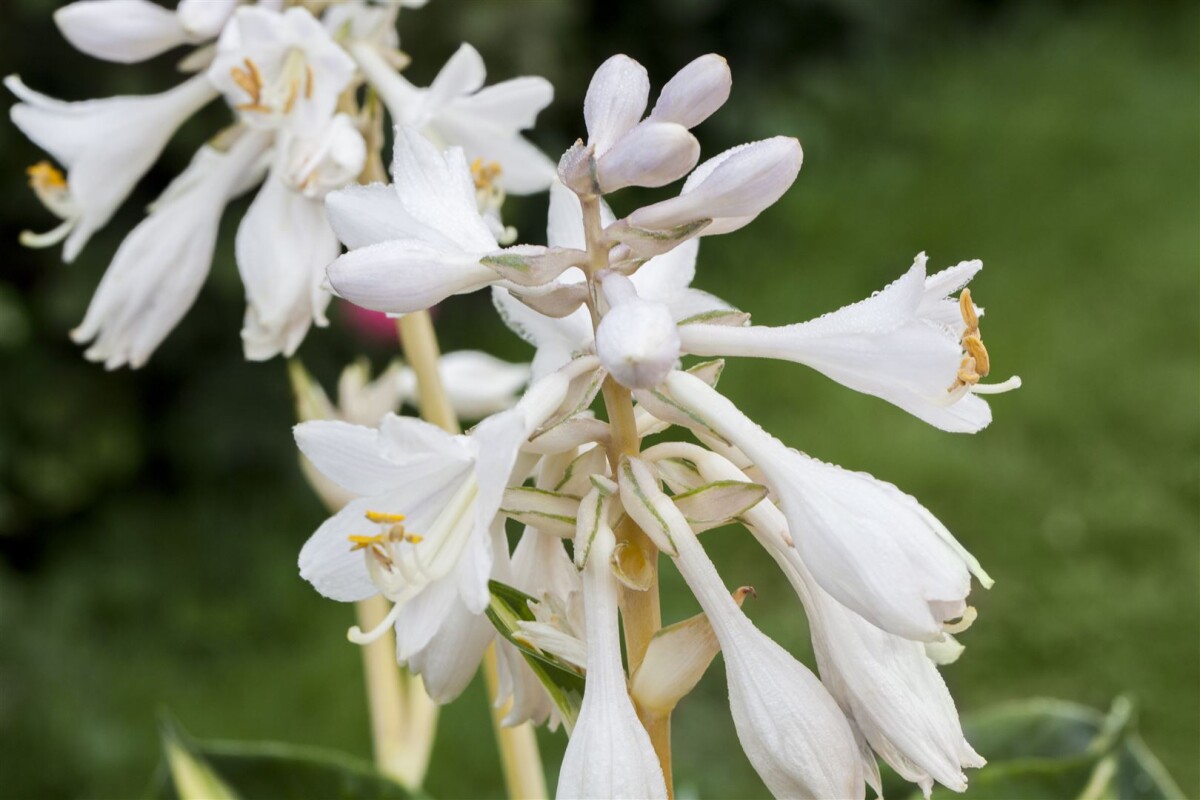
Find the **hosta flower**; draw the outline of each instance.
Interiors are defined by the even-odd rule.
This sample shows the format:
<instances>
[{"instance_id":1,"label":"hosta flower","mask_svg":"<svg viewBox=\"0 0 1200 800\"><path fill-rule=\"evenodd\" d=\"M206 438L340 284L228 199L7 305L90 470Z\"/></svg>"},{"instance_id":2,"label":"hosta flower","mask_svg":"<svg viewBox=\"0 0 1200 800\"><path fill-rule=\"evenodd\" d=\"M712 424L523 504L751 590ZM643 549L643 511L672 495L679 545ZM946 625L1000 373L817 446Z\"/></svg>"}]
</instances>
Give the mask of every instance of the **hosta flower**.
<instances>
[{"instance_id":1,"label":"hosta flower","mask_svg":"<svg viewBox=\"0 0 1200 800\"><path fill-rule=\"evenodd\" d=\"M486 418L467 436L454 436L418 419L387 415L377 430L338 421L310 421L296 427L298 446L320 472L356 497L315 532L300 553L300 574L325 596L348 603L381 593L394 607L375 631L351 630L352 641L369 642L394 624L400 661L408 661L421 652L441 654L440 644L425 650L448 624L456 634L478 644L466 629L481 630L478 618L489 604L487 582L493 567L493 524L522 443L551 415L564 398L570 374L552 375L535 385L514 408Z\"/></svg>"},{"instance_id":2,"label":"hosta flower","mask_svg":"<svg viewBox=\"0 0 1200 800\"><path fill-rule=\"evenodd\" d=\"M94 232L105 224L159 155L167 142L184 121L217 96L205 76L194 77L166 92L157 95L117 97L77 102L58 101L27 88L16 75L7 77L4 84L21 100L9 110L13 122L22 132L66 168L66 178L49 165L31 173L31 185L50 210L65 221L56 230L42 236L24 235L23 243L33 246L49 246L65 240L63 259L72 262Z\"/></svg>"},{"instance_id":3,"label":"hosta flower","mask_svg":"<svg viewBox=\"0 0 1200 800\"><path fill-rule=\"evenodd\" d=\"M675 321L667 304L641 299L631 279L613 273L602 281L602 287L610 309L596 329L596 350L602 364L619 383L630 388L650 388L662 382L677 363L680 353L680 339Z\"/></svg>"},{"instance_id":4,"label":"hosta flower","mask_svg":"<svg viewBox=\"0 0 1200 800\"><path fill-rule=\"evenodd\" d=\"M260 7L241 7L218 40L216 56L208 70L209 78L221 91L246 124L258 128L274 128L285 125L302 134L326 120L334 113L339 96L354 76L354 62L333 40L326 29L306 9L294 7L280 13Z\"/></svg>"},{"instance_id":5,"label":"hosta flower","mask_svg":"<svg viewBox=\"0 0 1200 800\"><path fill-rule=\"evenodd\" d=\"M865 792L860 753L853 732L836 701L809 670L752 624L725 588L718 573L694 535L683 513L665 496L643 463L624 461L621 467L621 493L625 509L649 535L669 537L665 543L686 582L709 619L725 660L731 710L743 751L775 797L832 798L862 798Z\"/></svg>"},{"instance_id":6,"label":"hosta flower","mask_svg":"<svg viewBox=\"0 0 1200 800\"><path fill-rule=\"evenodd\" d=\"M906 274L872 297L810 321L781 327L735 327L698 324L681 329L684 349L696 355L731 355L780 358L809 365L846 386L887 400L940 429L956 432L975 432L991 422L990 408L976 395L1019 387L1019 379L992 386L978 383L989 371L988 355L979 335L977 312L965 290L961 304L946 300L948 295L963 288L982 267L980 261L965 262L926 278L926 256L922 252Z\"/></svg>"},{"instance_id":7,"label":"hosta flower","mask_svg":"<svg viewBox=\"0 0 1200 800\"><path fill-rule=\"evenodd\" d=\"M255 168L269 143L262 134L246 133L222 152L209 145L200 150L189 167L159 197L152 212L123 240L93 297L83 321L70 335L77 343L91 343L86 352L87 359L103 362L108 369L142 365L187 311L196 298L210 267L222 212L229 201L255 180Z\"/></svg>"},{"instance_id":8,"label":"hosta flower","mask_svg":"<svg viewBox=\"0 0 1200 800\"><path fill-rule=\"evenodd\" d=\"M777 495L794 536L796 549L821 586L833 597L883 629L910 639L931 640L940 639L944 625L967 614L966 600L973 572L986 587L991 585L990 578L935 517L910 496L890 484L816 460L788 448L746 417L735 405L695 377L675 371L666 382L674 399L702 418L706 426L739 448L755 465Z\"/></svg>"},{"instance_id":9,"label":"hosta flower","mask_svg":"<svg viewBox=\"0 0 1200 800\"><path fill-rule=\"evenodd\" d=\"M279 354L291 356L303 340L311 324L327 325L324 310L331 298L323 288L326 267L339 253L339 243L326 218L323 199L330 186L343 186L360 172L367 158L363 139L346 115L337 115L313 137L285 136L276 149L275 164L238 229L235 251L240 275L245 285L248 305L242 335L247 359L264 360Z\"/></svg>"},{"instance_id":10,"label":"hosta flower","mask_svg":"<svg viewBox=\"0 0 1200 800\"><path fill-rule=\"evenodd\" d=\"M586 687L581 709L561 765L556 795L560 798L665 798L667 793L662 770L648 735L638 718L628 693L621 657L617 611L618 585L609 565L615 543L611 529L603 526L598 532L577 541L577 552L587 549L588 555L582 572L588 646Z\"/></svg>"},{"instance_id":11,"label":"hosta flower","mask_svg":"<svg viewBox=\"0 0 1200 800\"><path fill-rule=\"evenodd\" d=\"M54 13L54 20L66 39L78 50L94 57L121 63L131 63L145 60L180 45L199 43L217 36L237 7L239 0L180 0L175 10L170 10L148 0L81 0L62 7Z\"/></svg>"},{"instance_id":12,"label":"hosta flower","mask_svg":"<svg viewBox=\"0 0 1200 800\"><path fill-rule=\"evenodd\" d=\"M442 147L454 146L461 147L480 181L493 182L503 190L515 194L527 194L545 190L554 178L554 165L542 152L522 137L521 131L533 128L538 113L553 99L553 87L542 77L518 77L484 88L486 71L480 54L468 44L463 44L425 90L415 87L387 63L377 46L366 42L351 44L350 50L364 73L376 88L396 124L415 128Z\"/></svg>"},{"instance_id":13,"label":"hosta flower","mask_svg":"<svg viewBox=\"0 0 1200 800\"><path fill-rule=\"evenodd\" d=\"M453 294L470 292L504 279L498 271L480 262L485 256L505 256L476 203L474 184L462 150L454 147L443 153L413 128L398 130L393 164L395 184L353 187L331 194L326 205L334 230L350 250L328 267L329 282L336 294L364 307L394 313L406 313L425 309ZM532 248L521 253L536 256L546 248Z\"/></svg>"}]
</instances>

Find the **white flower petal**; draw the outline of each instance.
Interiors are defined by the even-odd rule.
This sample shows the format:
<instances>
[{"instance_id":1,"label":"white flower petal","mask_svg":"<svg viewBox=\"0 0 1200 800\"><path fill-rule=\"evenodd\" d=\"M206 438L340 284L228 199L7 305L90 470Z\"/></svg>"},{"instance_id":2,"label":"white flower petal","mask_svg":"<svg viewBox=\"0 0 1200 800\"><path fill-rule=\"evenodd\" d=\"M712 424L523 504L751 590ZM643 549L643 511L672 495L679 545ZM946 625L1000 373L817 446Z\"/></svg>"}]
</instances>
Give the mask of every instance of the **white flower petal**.
<instances>
[{"instance_id":1,"label":"white flower petal","mask_svg":"<svg viewBox=\"0 0 1200 800\"><path fill-rule=\"evenodd\" d=\"M596 352L605 368L617 382L629 388L638 389L652 388L662 382L677 363L680 355L680 338L674 319L665 304L635 298L611 309L602 319L596 331Z\"/></svg>"},{"instance_id":2,"label":"white flower petal","mask_svg":"<svg viewBox=\"0 0 1200 800\"><path fill-rule=\"evenodd\" d=\"M716 54L708 54L695 59L674 75L664 86L648 118L666 122L675 122L689 129L698 125L723 105L729 97L732 81L729 65L724 58Z\"/></svg>"},{"instance_id":3,"label":"white flower petal","mask_svg":"<svg viewBox=\"0 0 1200 800\"><path fill-rule=\"evenodd\" d=\"M328 267L329 281L337 295L365 308L393 313L409 313L426 309L453 295L474 291L497 281L499 277L496 272L480 264L478 257L409 239L388 241L354 250L341 256Z\"/></svg>"},{"instance_id":4,"label":"white flower petal","mask_svg":"<svg viewBox=\"0 0 1200 800\"><path fill-rule=\"evenodd\" d=\"M641 228L666 229L700 219L712 219L753 217L777 201L795 180L802 162L802 151L798 142L791 137L775 137L734 148L697 167L679 196L637 210L628 218L631 224Z\"/></svg>"},{"instance_id":5,"label":"white flower petal","mask_svg":"<svg viewBox=\"0 0 1200 800\"><path fill-rule=\"evenodd\" d=\"M277 355L292 356L313 322L324 323L324 310L331 296L321 288L326 267L338 254L337 240L326 219L322 204L290 189L273 173L268 177L238 228L235 248L239 272L246 290L248 306L242 336L248 360L265 360Z\"/></svg>"},{"instance_id":6,"label":"white flower petal","mask_svg":"<svg viewBox=\"0 0 1200 800\"><path fill-rule=\"evenodd\" d=\"M528 383L530 376L529 364L508 363L481 351L463 350L444 354L439 361L438 368L447 395L458 416L463 419L480 419L513 406L517 400L520 389ZM415 388L415 377L409 372L407 378Z\"/></svg>"},{"instance_id":7,"label":"white flower petal","mask_svg":"<svg viewBox=\"0 0 1200 800\"><path fill-rule=\"evenodd\" d=\"M408 213L392 185L375 183L367 185L351 185L327 195L325 199L326 214L339 240L351 250L397 239L426 239L436 235L428 227L412 218Z\"/></svg>"},{"instance_id":8,"label":"white flower petal","mask_svg":"<svg viewBox=\"0 0 1200 800\"><path fill-rule=\"evenodd\" d=\"M552 102L554 93L553 87L547 79L536 76L525 76L504 81L482 89L472 95L460 99L452 106L457 113L465 113L498 129L511 134L534 127L537 115Z\"/></svg>"},{"instance_id":9,"label":"white flower petal","mask_svg":"<svg viewBox=\"0 0 1200 800\"><path fill-rule=\"evenodd\" d=\"M699 143L684 126L670 122L658 122L648 120L639 124L615 142L597 162L596 171L598 182L602 192L607 193L629 186L657 187L666 185L686 175L697 163L700 151Z\"/></svg>"},{"instance_id":10,"label":"white flower petal","mask_svg":"<svg viewBox=\"0 0 1200 800\"><path fill-rule=\"evenodd\" d=\"M424 100L432 108L439 108L460 97L474 93L480 90L486 78L486 71L482 58L476 49L469 44L463 43L441 69L430 86Z\"/></svg>"},{"instance_id":11,"label":"white flower petal","mask_svg":"<svg viewBox=\"0 0 1200 800\"><path fill-rule=\"evenodd\" d=\"M393 173L397 191L407 211L413 218L444 236L447 244L452 244L461 250L481 254L498 248L497 242L478 212L473 180L461 149L452 148L443 154L427 139L413 128L397 129L393 163Z\"/></svg>"},{"instance_id":12,"label":"white flower petal","mask_svg":"<svg viewBox=\"0 0 1200 800\"><path fill-rule=\"evenodd\" d=\"M602 157L615 142L637 124L645 110L648 100L650 87L648 74L642 65L625 55L614 55L604 62L593 75L585 97L584 114L591 145L597 158Z\"/></svg>"},{"instance_id":13,"label":"white flower petal","mask_svg":"<svg viewBox=\"0 0 1200 800\"><path fill-rule=\"evenodd\" d=\"M450 610L437 633L423 649L408 659L408 668L421 676L427 693L436 703L445 704L457 698L465 689L477 671L485 651L494 638L496 632L485 614L470 614L460 601L455 599L450 602Z\"/></svg>"},{"instance_id":14,"label":"white flower petal","mask_svg":"<svg viewBox=\"0 0 1200 800\"><path fill-rule=\"evenodd\" d=\"M177 6L176 14L188 33L196 39L201 41L215 37L219 34L238 6L238 0L180 0Z\"/></svg>"},{"instance_id":15,"label":"white flower petal","mask_svg":"<svg viewBox=\"0 0 1200 800\"><path fill-rule=\"evenodd\" d=\"M79 0L54 11L54 21L65 38L78 50L94 57L120 63L132 63L148 59L165 51L194 40L176 13L148 0Z\"/></svg>"},{"instance_id":16,"label":"white flower petal","mask_svg":"<svg viewBox=\"0 0 1200 800\"><path fill-rule=\"evenodd\" d=\"M556 176L553 162L535 146L518 134L496 129L486 118L474 115L466 115L456 108L444 111L430 127L440 138L462 147L468 160L481 159L484 163L497 162L502 169L495 182L506 191L519 195L535 193L546 190Z\"/></svg>"}]
</instances>

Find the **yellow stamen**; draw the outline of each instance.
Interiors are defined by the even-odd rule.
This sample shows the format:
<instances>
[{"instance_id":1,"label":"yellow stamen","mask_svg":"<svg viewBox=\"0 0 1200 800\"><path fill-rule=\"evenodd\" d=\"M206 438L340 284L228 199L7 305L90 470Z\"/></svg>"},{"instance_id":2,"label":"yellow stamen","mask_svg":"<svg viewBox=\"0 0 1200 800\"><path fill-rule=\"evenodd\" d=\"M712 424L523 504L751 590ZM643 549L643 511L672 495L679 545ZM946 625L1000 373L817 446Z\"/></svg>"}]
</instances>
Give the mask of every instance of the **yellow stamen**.
<instances>
[{"instance_id":1,"label":"yellow stamen","mask_svg":"<svg viewBox=\"0 0 1200 800\"><path fill-rule=\"evenodd\" d=\"M367 510L365 514L367 520L376 523L398 523L403 522L407 517L403 514L397 514Z\"/></svg>"},{"instance_id":2,"label":"yellow stamen","mask_svg":"<svg viewBox=\"0 0 1200 800\"><path fill-rule=\"evenodd\" d=\"M313 95L314 75L311 65L305 63L305 72L306 76L304 93L305 99L311 99Z\"/></svg>"},{"instance_id":3,"label":"yellow stamen","mask_svg":"<svg viewBox=\"0 0 1200 800\"><path fill-rule=\"evenodd\" d=\"M36 190L63 189L67 188L67 182L63 173L49 162L44 160L26 168L26 174L29 179L29 185Z\"/></svg>"},{"instance_id":4,"label":"yellow stamen","mask_svg":"<svg viewBox=\"0 0 1200 800\"><path fill-rule=\"evenodd\" d=\"M957 373L955 381L949 389L953 393L965 386L973 386L990 373L990 358L987 350L982 341L979 325L979 319L968 288L963 288L959 300L959 307L965 325L965 329L960 340L965 353Z\"/></svg>"},{"instance_id":5,"label":"yellow stamen","mask_svg":"<svg viewBox=\"0 0 1200 800\"><path fill-rule=\"evenodd\" d=\"M388 534L379 534L371 536L350 534L347 538L349 542L353 545L352 550L355 551L376 545L382 545L386 543L388 539Z\"/></svg>"},{"instance_id":6,"label":"yellow stamen","mask_svg":"<svg viewBox=\"0 0 1200 800\"><path fill-rule=\"evenodd\" d=\"M502 171L501 165L495 161L486 162L481 158L475 158L471 165L471 170L477 192L491 189L496 179L501 175Z\"/></svg>"}]
</instances>

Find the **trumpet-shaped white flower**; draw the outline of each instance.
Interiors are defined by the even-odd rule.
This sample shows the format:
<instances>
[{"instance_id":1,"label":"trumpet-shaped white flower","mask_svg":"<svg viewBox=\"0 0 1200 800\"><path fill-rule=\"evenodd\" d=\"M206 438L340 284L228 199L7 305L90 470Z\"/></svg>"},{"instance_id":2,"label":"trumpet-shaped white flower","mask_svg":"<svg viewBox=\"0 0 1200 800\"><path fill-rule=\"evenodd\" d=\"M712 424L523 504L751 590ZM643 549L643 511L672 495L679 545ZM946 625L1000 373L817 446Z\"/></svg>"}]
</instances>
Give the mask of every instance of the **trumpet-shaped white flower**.
<instances>
[{"instance_id":1,"label":"trumpet-shaped white flower","mask_svg":"<svg viewBox=\"0 0 1200 800\"><path fill-rule=\"evenodd\" d=\"M992 582L975 560L931 513L910 496L893 486L866 475L821 462L788 448L750 420L733 404L702 381L683 372L673 372L665 382L674 399L696 413L708 427L736 446L753 462L778 497L796 541L794 545L820 585L837 600L885 630L910 639L929 641L940 639L945 624L968 613L966 602L972 572L987 588Z\"/></svg>"},{"instance_id":2,"label":"trumpet-shaped white flower","mask_svg":"<svg viewBox=\"0 0 1200 800\"><path fill-rule=\"evenodd\" d=\"M518 77L484 88L486 73L481 56L473 47L464 43L442 69L428 88L419 90L394 70L374 44L357 41L349 47L363 72L379 94L397 125L416 128L439 145L461 147L469 160L480 168L489 167L487 179L508 193L527 194L545 190L554 178L554 165L542 152L522 137L521 131L532 128L538 114L553 99L553 87L542 77Z\"/></svg>"},{"instance_id":3,"label":"trumpet-shaped white flower","mask_svg":"<svg viewBox=\"0 0 1200 800\"><path fill-rule=\"evenodd\" d=\"M760 502L741 515L748 528L778 563L804 604L809 620L813 644L823 681L867 743L905 779L918 783L928 797L934 779L956 791L964 791L967 783L962 767L981 767L985 762L965 740L952 698L923 644L885 632L837 602L819 586L793 546L784 514L771 502ZM722 457L690 445L681 446L704 480L746 480L746 475ZM867 757L868 780L878 793L881 788L874 757Z\"/></svg>"},{"instance_id":4,"label":"trumpet-shaped white flower","mask_svg":"<svg viewBox=\"0 0 1200 800\"><path fill-rule=\"evenodd\" d=\"M473 181L461 149L453 148L441 154L423 135L410 128L398 130L393 168L395 184L352 187L329 195L326 206L333 228L350 250L328 267L328 280L335 293L363 307L400 314L423 310L454 294L470 292L501 280L499 272L479 262L485 255L502 253L493 232L477 208Z\"/></svg>"},{"instance_id":5,"label":"trumpet-shaped white flower","mask_svg":"<svg viewBox=\"0 0 1200 800\"><path fill-rule=\"evenodd\" d=\"M395 606L378 628L366 634L353 628L350 638L361 643L371 640L395 623L399 658L402 662L422 651L461 605L469 615L481 615L489 601L487 583L493 564L492 526L522 443L560 405L572 374L553 374L533 387L516 407L487 418L467 436L453 436L421 420L387 415L377 430L336 421L311 421L295 427L298 446L320 472L357 497L320 527L302 549L299 561L301 575L325 596L342 601L357 601L381 592Z\"/></svg>"},{"instance_id":6,"label":"trumpet-shaped white flower","mask_svg":"<svg viewBox=\"0 0 1200 800\"><path fill-rule=\"evenodd\" d=\"M725 663L731 710L741 745L758 774L776 797L819 798L862 798L865 793L861 757L854 733L836 701L808 669L753 625L724 586L716 570L689 527L682 513L654 486L641 485L641 491L654 506L659 523L668 527L676 565L703 609L720 644ZM641 518L647 505L627 501L625 508L648 532L656 527L655 523Z\"/></svg>"},{"instance_id":7,"label":"trumpet-shaped white flower","mask_svg":"<svg viewBox=\"0 0 1200 800\"><path fill-rule=\"evenodd\" d=\"M615 542L611 529L603 527L591 538L583 576L587 642L587 669L585 690L580 712L561 765L556 796L572 800L587 798L665 798L667 794L662 769L648 735L638 718L628 693L621 658L617 612L618 585L609 565Z\"/></svg>"},{"instance_id":8,"label":"trumpet-shaped white flower","mask_svg":"<svg viewBox=\"0 0 1200 800\"><path fill-rule=\"evenodd\" d=\"M239 8L218 39L216 56L208 71L209 78L250 127L274 129L286 125L299 134L310 133L333 115L339 96L354 76L354 61L333 40L327 30L305 8L293 7L281 13L257 6Z\"/></svg>"},{"instance_id":9,"label":"trumpet-shaped white flower","mask_svg":"<svg viewBox=\"0 0 1200 800\"><path fill-rule=\"evenodd\" d=\"M926 278L926 255L921 253L906 274L872 297L810 321L781 327L693 325L681 331L685 351L699 355L732 355L779 358L811 366L847 387L887 400L940 429L955 432L976 432L991 422L990 407L976 395L1019 387L1019 378L995 386L978 383L989 369L987 352L979 336L977 311L966 292L961 303L950 302L946 296L962 288L983 267L979 261L965 262Z\"/></svg>"},{"instance_id":10,"label":"trumpet-shaped white flower","mask_svg":"<svg viewBox=\"0 0 1200 800\"><path fill-rule=\"evenodd\" d=\"M312 137L283 136L277 148L276 163L239 226L236 242L237 263L246 291L248 305L242 335L247 359L265 360L279 354L291 356L303 340L311 324L327 325L324 310L332 297L323 287L326 267L339 253L338 241L326 218L323 199L328 187L344 185L361 171L367 157L363 139L347 115L336 115L325 130Z\"/></svg>"},{"instance_id":11,"label":"trumpet-shaped white flower","mask_svg":"<svg viewBox=\"0 0 1200 800\"><path fill-rule=\"evenodd\" d=\"M103 362L109 370L125 365L140 367L187 311L196 298L210 266L221 214L228 201L246 189L258 176L257 165L270 142L262 135L247 131L223 153L207 145L198 152L191 165L164 192L149 215L123 241L99 285L81 324L70 334L77 343L93 342L85 354L90 360Z\"/></svg>"},{"instance_id":12,"label":"trumpet-shaped white flower","mask_svg":"<svg viewBox=\"0 0 1200 800\"><path fill-rule=\"evenodd\" d=\"M66 39L78 50L94 57L120 63L132 63L145 60L180 45L199 43L217 36L238 5L238 0L180 0L174 12L149 0L79 0L55 10L54 21Z\"/></svg>"},{"instance_id":13,"label":"trumpet-shaped white flower","mask_svg":"<svg viewBox=\"0 0 1200 800\"><path fill-rule=\"evenodd\" d=\"M98 100L66 102L47 97L26 87L17 76L9 76L4 83L21 101L9 110L13 122L27 137L67 168L66 180L52 167L31 170L31 182L42 201L65 222L53 231L41 236L25 234L21 241L30 246L50 246L66 238L63 259L72 262L94 232L105 224L159 155L168 140L185 120L217 96L215 91L204 76L195 77L164 93L144 96L121 96Z\"/></svg>"}]
</instances>

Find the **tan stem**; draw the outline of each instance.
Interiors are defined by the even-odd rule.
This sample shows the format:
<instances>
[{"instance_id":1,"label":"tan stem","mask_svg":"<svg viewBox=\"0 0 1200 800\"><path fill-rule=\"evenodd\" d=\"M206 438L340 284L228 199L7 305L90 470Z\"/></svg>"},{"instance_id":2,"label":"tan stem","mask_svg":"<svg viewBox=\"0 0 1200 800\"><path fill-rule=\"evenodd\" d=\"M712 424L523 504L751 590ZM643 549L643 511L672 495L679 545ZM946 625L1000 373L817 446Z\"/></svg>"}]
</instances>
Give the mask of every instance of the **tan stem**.
<instances>
[{"instance_id":1,"label":"tan stem","mask_svg":"<svg viewBox=\"0 0 1200 800\"><path fill-rule=\"evenodd\" d=\"M651 640L661 628L661 612L658 575L658 549L630 517L625 516L614 531L618 540L636 548L646 563L651 580L644 591L622 586L619 601L623 624L629 675L633 674L641 664ZM610 438L608 455L615 476L621 457L636 455L641 449L630 391L608 376L601 386L608 417ZM589 309L595 327L601 318L596 300L597 287L593 279L599 271L607 267L609 248L603 243L599 198L581 198L584 227L588 254ZM633 701L659 759L669 797L673 797L672 762L670 736L670 716L644 710Z\"/></svg>"},{"instance_id":2,"label":"tan stem","mask_svg":"<svg viewBox=\"0 0 1200 800\"><path fill-rule=\"evenodd\" d=\"M362 648L375 760L381 772L393 777L409 788L419 788L425 777L436 729L437 707L424 691L420 678L402 671L396 664L394 635L389 632ZM359 627L364 630L372 630L388 614L389 604L381 594L356 603Z\"/></svg>"},{"instance_id":3,"label":"tan stem","mask_svg":"<svg viewBox=\"0 0 1200 800\"><path fill-rule=\"evenodd\" d=\"M482 663L489 696L492 700L491 714L500 754L508 797L514 800L535 800L548 797L547 788L533 725L527 722L515 727L506 727L501 724L511 707L511 699L498 707L495 702L499 689L499 679L495 646L491 645L486 652Z\"/></svg>"},{"instance_id":4,"label":"tan stem","mask_svg":"<svg viewBox=\"0 0 1200 800\"><path fill-rule=\"evenodd\" d=\"M538 746L533 728L527 723L514 727L504 727L501 722L507 710L495 708L499 690L495 650L494 646L488 648L483 664L503 773L509 797L514 799L533 800L546 797L546 784ZM430 315L426 310L403 316L398 323L404 352L417 380L418 402L422 418L452 433L462 431L459 422L443 386L438 369L440 350Z\"/></svg>"}]
</instances>

